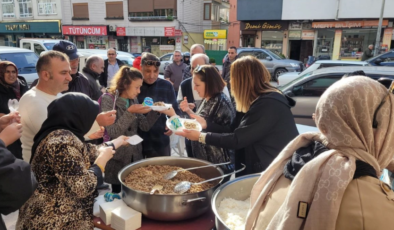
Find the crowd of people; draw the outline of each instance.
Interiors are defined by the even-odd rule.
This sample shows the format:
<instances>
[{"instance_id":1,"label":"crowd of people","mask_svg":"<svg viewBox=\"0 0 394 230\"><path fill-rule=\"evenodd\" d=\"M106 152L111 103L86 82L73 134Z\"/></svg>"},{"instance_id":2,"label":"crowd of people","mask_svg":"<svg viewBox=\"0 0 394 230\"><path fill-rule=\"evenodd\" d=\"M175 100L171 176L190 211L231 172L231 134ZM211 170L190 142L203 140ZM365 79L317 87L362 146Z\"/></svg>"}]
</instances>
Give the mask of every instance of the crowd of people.
<instances>
[{"instance_id":1,"label":"crowd of people","mask_svg":"<svg viewBox=\"0 0 394 230\"><path fill-rule=\"evenodd\" d=\"M184 57L180 51L174 51L174 62L165 68L164 79L159 78L160 59L147 51L134 61L133 67L126 66L116 58L116 50L112 48L107 50L108 59L104 61L101 57L92 55L80 73L78 66L79 60L76 45L67 41L61 41L50 51L41 54L36 66L39 78L29 89L25 80L18 75L18 68L12 62L0 61L0 213L5 215L19 209L19 214L16 229L93 229L92 215L94 197L98 195L97 189L106 188L110 184L113 193L121 193L121 184L117 175L121 169L131 163L148 157L171 156L170 135L177 135L185 137L187 156L215 163L231 163L221 167L225 173L233 172L245 164L247 168L236 176L258 173L262 173L252 192L252 208L248 215L246 229L302 229L304 224L308 226L323 226L315 222L328 213L324 226L328 229L359 229L345 224L347 219L360 217L343 211L347 204L339 199L332 203L315 197L320 193L326 195L332 191L316 191L322 181L329 181L332 186L339 180L343 182L335 192L339 198L352 196L350 189L356 190L359 182L354 179L376 186L382 168L392 165L392 101L394 96L378 83L365 77L351 77L340 81L323 95L314 115L320 134L304 134L299 136L291 110L296 102L270 84L270 74L264 65L256 58L249 56L238 58L236 47L230 47L221 72L214 66L210 64L203 45L195 43ZM184 130L173 133L166 125L167 118L177 116L196 119L201 125L202 131ZM308 218L284 217L296 209L299 201L306 201L311 211ZM171 108L158 112L141 103L148 97L157 102L172 104ZM279 202L265 202L269 196L275 196L276 186L287 188L286 192ZM8 106L9 99L19 100L19 112L11 112ZM136 145L130 145L126 140L137 133L144 141ZM394 197L391 190L385 192L388 198L384 207L388 210L394 209L394 204L386 205ZM327 166L341 168L338 178L330 177L331 171ZM384 196L375 189L368 192L378 197ZM0 230L6 229L0 217ZM305 162L299 162L299 155ZM372 175L372 179L362 179Z\"/></svg>"}]
</instances>

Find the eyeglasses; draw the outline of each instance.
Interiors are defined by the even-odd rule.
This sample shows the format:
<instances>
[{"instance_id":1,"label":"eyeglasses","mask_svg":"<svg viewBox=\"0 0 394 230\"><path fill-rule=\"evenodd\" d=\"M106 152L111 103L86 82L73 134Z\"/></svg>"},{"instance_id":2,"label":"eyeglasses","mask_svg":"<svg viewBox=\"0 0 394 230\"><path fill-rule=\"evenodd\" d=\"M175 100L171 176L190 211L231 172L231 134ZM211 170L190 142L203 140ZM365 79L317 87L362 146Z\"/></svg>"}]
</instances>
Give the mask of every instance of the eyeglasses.
<instances>
[{"instance_id":1,"label":"eyeglasses","mask_svg":"<svg viewBox=\"0 0 394 230\"><path fill-rule=\"evenodd\" d=\"M114 53L108 53L108 55L117 55Z\"/></svg>"},{"instance_id":2,"label":"eyeglasses","mask_svg":"<svg viewBox=\"0 0 394 230\"><path fill-rule=\"evenodd\" d=\"M146 60L142 62L143 65L154 66L160 67L159 66L161 65L160 61L158 61Z\"/></svg>"},{"instance_id":3,"label":"eyeglasses","mask_svg":"<svg viewBox=\"0 0 394 230\"><path fill-rule=\"evenodd\" d=\"M378 123L376 119L377 114L380 109L383 105L391 93L393 93L394 87L394 81L393 81L390 86L388 90L387 94L383 99L375 111L373 119L373 128L377 128L378 127Z\"/></svg>"},{"instance_id":4,"label":"eyeglasses","mask_svg":"<svg viewBox=\"0 0 394 230\"><path fill-rule=\"evenodd\" d=\"M196 68L192 68L193 72L196 73L203 72L205 75L205 71L204 66L197 65L197 67Z\"/></svg>"}]
</instances>

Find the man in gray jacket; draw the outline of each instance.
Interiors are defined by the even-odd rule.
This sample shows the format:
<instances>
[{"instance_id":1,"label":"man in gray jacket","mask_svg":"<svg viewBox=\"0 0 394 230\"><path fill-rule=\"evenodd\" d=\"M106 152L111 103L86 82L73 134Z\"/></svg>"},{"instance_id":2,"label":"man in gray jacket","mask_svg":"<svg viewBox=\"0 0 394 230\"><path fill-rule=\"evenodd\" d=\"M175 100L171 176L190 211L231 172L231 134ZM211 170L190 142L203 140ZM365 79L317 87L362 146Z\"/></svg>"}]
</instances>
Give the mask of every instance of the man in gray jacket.
<instances>
[{"instance_id":1,"label":"man in gray jacket","mask_svg":"<svg viewBox=\"0 0 394 230\"><path fill-rule=\"evenodd\" d=\"M90 56L87 60L86 65L83 69L83 73L88 79L90 84L91 98L93 100L97 101L102 94L101 88L99 81L100 74L104 71L104 60L99 56L92 55L94 56Z\"/></svg>"},{"instance_id":2,"label":"man in gray jacket","mask_svg":"<svg viewBox=\"0 0 394 230\"><path fill-rule=\"evenodd\" d=\"M173 56L173 63L166 67L165 71L164 78L172 83L175 91L176 96L178 93L179 86L183 79L183 74L187 66L186 64L182 62L182 53L179 51L174 51Z\"/></svg>"}]
</instances>

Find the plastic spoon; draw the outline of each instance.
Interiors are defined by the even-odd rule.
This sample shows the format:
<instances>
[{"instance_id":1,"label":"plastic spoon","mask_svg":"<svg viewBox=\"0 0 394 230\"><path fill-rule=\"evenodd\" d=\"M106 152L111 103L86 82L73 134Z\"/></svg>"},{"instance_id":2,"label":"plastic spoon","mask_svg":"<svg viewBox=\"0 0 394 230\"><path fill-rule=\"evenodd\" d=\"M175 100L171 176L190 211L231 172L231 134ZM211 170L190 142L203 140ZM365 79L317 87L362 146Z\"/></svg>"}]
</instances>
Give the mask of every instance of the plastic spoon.
<instances>
[{"instance_id":1,"label":"plastic spoon","mask_svg":"<svg viewBox=\"0 0 394 230\"><path fill-rule=\"evenodd\" d=\"M203 181L202 182L194 183L187 181L183 181L177 184L174 188L174 192L180 194L182 194L188 191L192 185L196 185L201 184L212 181L222 178L226 177L244 170L246 167L243 163L243 168L228 174L227 174L214 178Z\"/></svg>"}]
</instances>

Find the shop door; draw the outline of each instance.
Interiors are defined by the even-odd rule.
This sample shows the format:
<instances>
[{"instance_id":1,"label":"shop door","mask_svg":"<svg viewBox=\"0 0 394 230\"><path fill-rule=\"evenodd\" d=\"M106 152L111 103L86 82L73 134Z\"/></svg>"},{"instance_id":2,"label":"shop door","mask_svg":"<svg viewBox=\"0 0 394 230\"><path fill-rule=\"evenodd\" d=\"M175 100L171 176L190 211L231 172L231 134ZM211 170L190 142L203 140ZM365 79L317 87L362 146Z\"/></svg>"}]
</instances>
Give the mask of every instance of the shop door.
<instances>
[{"instance_id":1,"label":"shop door","mask_svg":"<svg viewBox=\"0 0 394 230\"><path fill-rule=\"evenodd\" d=\"M242 43L243 47L254 47L255 45L255 35L243 35L243 41Z\"/></svg>"},{"instance_id":2,"label":"shop door","mask_svg":"<svg viewBox=\"0 0 394 230\"><path fill-rule=\"evenodd\" d=\"M120 51L128 52L128 44L127 39L123 39L123 40L118 39L118 46Z\"/></svg>"},{"instance_id":3,"label":"shop door","mask_svg":"<svg viewBox=\"0 0 394 230\"><path fill-rule=\"evenodd\" d=\"M300 59L298 59L304 63L306 63L308 59L308 56L312 56L313 54L313 40L302 40L301 43L300 55Z\"/></svg>"},{"instance_id":4,"label":"shop door","mask_svg":"<svg viewBox=\"0 0 394 230\"><path fill-rule=\"evenodd\" d=\"M301 40L291 40L290 43L290 59L296 60L300 60L301 46Z\"/></svg>"}]
</instances>

